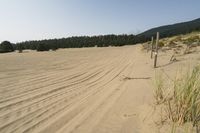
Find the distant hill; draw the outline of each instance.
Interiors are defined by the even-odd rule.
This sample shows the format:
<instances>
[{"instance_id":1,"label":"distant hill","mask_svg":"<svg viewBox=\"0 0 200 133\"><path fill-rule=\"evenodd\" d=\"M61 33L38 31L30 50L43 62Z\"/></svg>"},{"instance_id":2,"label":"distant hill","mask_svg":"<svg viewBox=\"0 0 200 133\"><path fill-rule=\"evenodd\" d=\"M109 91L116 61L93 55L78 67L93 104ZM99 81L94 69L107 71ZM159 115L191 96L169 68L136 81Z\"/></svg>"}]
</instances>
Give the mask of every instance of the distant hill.
<instances>
[{"instance_id":1,"label":"distant hill","mask_svg":"<svg viewBox=\"0 0 200 133\"><path fill-rule=\"evenodd\" d=\"M156 32L159 32L160 34L160 38L169 37L176 35L189 33L195 31L200 31L200 18L196 19L191 21L179 23L170 25L162 26L155 28L153 28L142 33L137 35L138 39L139 37L139 43L142 39L142 41L146 40L145 41L150 39L151 37L156 35Z\"/></svg>"}]
</instances>

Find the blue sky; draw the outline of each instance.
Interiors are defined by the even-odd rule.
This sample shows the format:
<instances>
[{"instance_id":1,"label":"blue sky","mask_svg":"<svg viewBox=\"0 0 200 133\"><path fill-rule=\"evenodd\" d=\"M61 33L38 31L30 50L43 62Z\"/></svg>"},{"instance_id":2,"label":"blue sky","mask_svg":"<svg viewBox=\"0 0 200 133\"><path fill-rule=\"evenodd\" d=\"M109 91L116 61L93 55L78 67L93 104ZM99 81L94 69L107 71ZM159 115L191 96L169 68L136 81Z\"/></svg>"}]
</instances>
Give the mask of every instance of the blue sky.
<instances>
[{"instance_id":1,"label":"blue sky","mask_svg":"<svg viewBox=\"0 0 200 133\"><path fill-rule=\"evenodd\" d=\"M200 17L200 0L0 0L0 42L4 40L8 40L12 42L18 42L28 40L32 40L67 37L72 36L91 35L114 34L136 34L151 28L163 25L179 22L192 20Z\"/></svg>"}]
</instances>

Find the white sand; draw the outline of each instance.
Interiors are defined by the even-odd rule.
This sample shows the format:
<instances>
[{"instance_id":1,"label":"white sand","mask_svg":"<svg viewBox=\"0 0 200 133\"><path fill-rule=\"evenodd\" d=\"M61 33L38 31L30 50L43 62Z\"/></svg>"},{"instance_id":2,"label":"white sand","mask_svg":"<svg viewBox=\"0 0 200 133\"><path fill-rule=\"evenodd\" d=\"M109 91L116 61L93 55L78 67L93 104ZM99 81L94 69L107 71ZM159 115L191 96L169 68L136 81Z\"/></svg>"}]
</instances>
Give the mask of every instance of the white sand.
<instances>
[{"instance_id":1,"label":"white sand","mask_svg":"<svg viewBox=\"0 0 200 133\"><path fill-rule=\"evenodd\" d=\"M141 45L136 46L132 46L101 48L62 49L55 52L41 52L29 51L22 53L14 53L0 54L0 133L21 133L26 132L57 133L66 133L70 132L79 133L153 133L160 131L151 118L152 114L152 110L151 106L153 102L152 80L154 79L155 71L153 67L153 60L150 59L150 53L141 52ZM180 61L172 64L167 65L171 56L171 53L160 53L158 61L159 68L155 70L163 69L170 75L174 75L178 66L186 66L188 63L192 65L199 63L200 61L198 53L187 55L180 57Z\"/></svg>"}]
</instances>

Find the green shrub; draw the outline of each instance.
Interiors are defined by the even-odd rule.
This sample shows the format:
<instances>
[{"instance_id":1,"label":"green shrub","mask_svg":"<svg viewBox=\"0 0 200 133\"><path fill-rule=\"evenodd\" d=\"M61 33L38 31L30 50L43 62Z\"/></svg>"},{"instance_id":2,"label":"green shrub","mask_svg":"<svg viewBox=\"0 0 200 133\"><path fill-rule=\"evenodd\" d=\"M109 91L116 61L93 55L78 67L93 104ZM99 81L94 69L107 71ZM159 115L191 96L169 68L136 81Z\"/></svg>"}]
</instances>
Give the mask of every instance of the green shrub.
<instances>
[{"instance_id":1,"label":"green shrub","mask_svg":"<svg viewBox=\"0 0 200 133\"><path fill-rule=\"evenodd\" d=\"M0 53L13 52L14 50L14 48L12 44L8 41L5 41L1 43L0 46Z\"/></svg>"}]
</instances>

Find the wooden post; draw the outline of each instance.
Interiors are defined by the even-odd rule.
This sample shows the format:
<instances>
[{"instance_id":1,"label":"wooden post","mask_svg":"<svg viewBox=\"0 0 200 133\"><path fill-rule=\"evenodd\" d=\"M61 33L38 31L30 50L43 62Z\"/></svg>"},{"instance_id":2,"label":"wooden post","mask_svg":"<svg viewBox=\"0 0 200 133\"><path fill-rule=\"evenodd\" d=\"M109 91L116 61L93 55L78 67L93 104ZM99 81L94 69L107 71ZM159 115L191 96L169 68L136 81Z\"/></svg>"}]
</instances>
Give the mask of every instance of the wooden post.
<instances>
[{"instance_id":1,"label":"wooden post","mask_svg":"<svg viewBox=\"0 0 200 133\"><path fill-rule=\"evenodd\" d=\"M153 43L154 39L152 35L151 44L151 60L153 57Z\"/></svg>"},{"instance_id":2,"label":"wooden post","mask_svg":"<svg viewBox=\"0 0 200 133\"><path fill-rule=\"evenodd\" d=\"M157 62L158 50L159 36L159 32L157 32L156 41L156 46L155 53L154 64L154 68L156 68Z\"/></svg>"}]
</instances>

